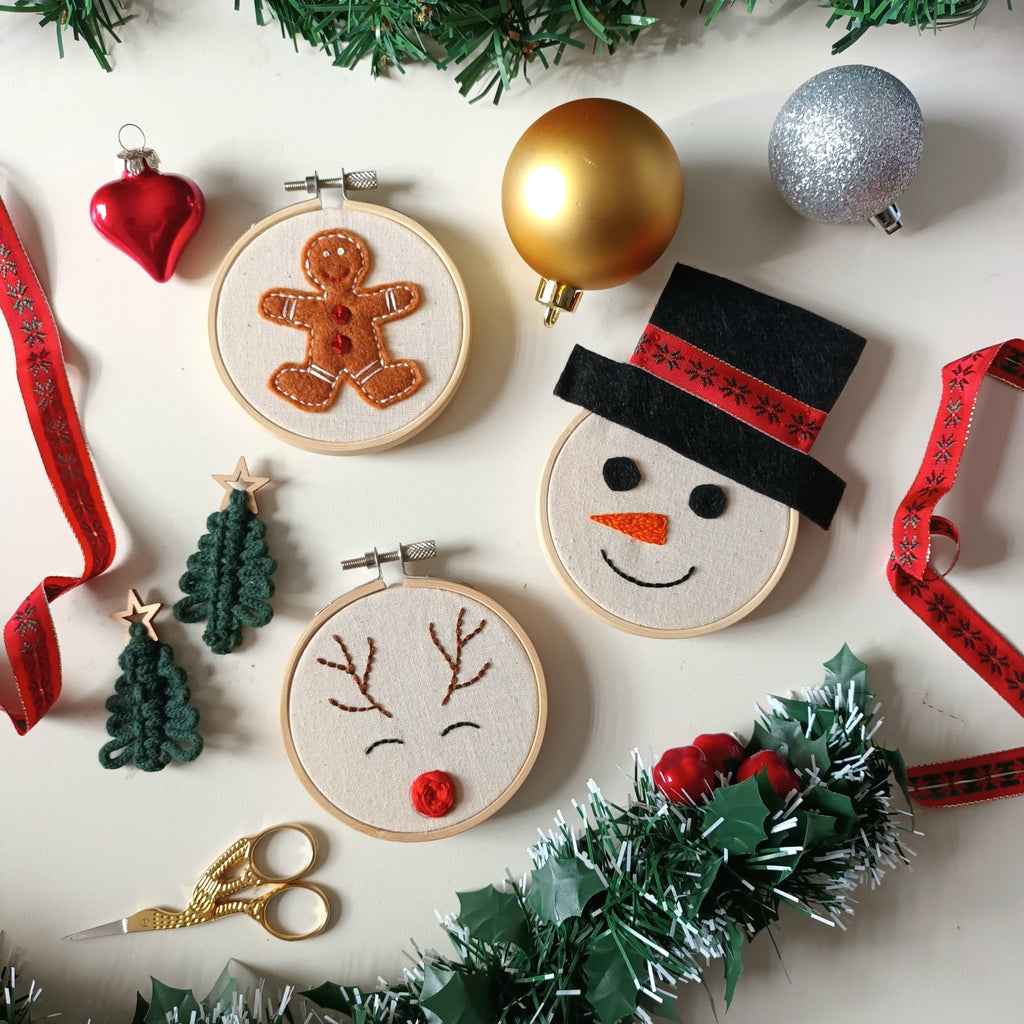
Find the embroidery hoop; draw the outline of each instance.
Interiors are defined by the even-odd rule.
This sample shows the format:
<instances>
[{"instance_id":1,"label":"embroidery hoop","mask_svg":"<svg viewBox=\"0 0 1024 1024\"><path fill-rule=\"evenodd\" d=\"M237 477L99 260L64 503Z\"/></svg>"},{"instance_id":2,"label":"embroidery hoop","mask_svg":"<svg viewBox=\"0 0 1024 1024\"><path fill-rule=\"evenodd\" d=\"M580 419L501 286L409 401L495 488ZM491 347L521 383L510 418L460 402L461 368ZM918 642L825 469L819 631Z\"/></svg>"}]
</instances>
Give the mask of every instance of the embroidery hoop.
<instances>
[{"instance_id":1,"label":"embroidery hoop","mask_svg":"<svg viewBox=\"0 0 1024 1024\"><path fill-rule=\"evenodd\" d=\"M407 576L404 562L432 557L436 550L432 541L409 545L399 545L396 552L380 553L375 550L358 559L352 559L342 563L343 568L377 568L377 578L339 597L320 612L307 626L294 647L285 669L280 708L282 735L289 760L303 786L324 809L356 830L377 838L401 842L417 842L446 838L471 828L497 812L516 792L525 780L538 756L546 725L547 711L547 693L543 670L534 646L521 626L506 609L488 596L463 584L427 576ZM303 654L325 626L337 613L361 600L396 588L417 591L433 589L464 597L485 607L499 620L518 642L532 672L537 714L532 740L522 763L500 795L476 813L459 822L427 831L408 831L384 828L356 817L331 800L308 771L297 748L291 721L291 698L297 670ZM402 566L400 580L389 584L385 581L381 562L396 561Z\"/></svg>"},{"instance_id":2,"label":"embroidery hoop","mask_svg":"<svg viewBox=\"0 0 1024 1024\"><path fill-rule=\"evenodd\" d=\"M421 225L407 216L385 207L348 199L344 188L376 188L375 172L344 173L339 178L323 179L314 174L303 182L287 183L286 188L304 187L314 198L278 210L253 226L232 246L219 267L212 290L208 316L208 329L212 355L219 375L230 393L248 414L278 438L292 445L318 453L344 455L384 450L399 445L424 429L437 418L450 402L463 377L469 353L470 316L466 289L458 269L437 240ZM225 288L234 289L232 277L241 256L254 242L293 219L327 212L337 214L333 226L346 227L346 215L377 217L408 232L436 256L442 277L446 274L453 289L461 326L458 339L458 350L450 374L427 406L403 421L374 436L355 439L316 437L283 425L259 408L262 383L255 387L238 381L226 358L218 320ZM324 204L320 196L321 187L341 188L343 201L337 205ZM370 268L369 286L386 281L375 268ZM296 354L301 351L302 342L297 331L290 349ZM269 354L266 367L268 376L279 360ZM335 411L327 413L299 413L303 416L323 417ZM322 224L309 229L310 234L322 228ZM325 421L319 420L308 423L318 426ZM267 280L266 286L283 283ZM339 403L352 396L341 395Z\"/></svg>"},{"instance_id":3,"label":"embroidery hoop","mask_svg":"<svg viewBox=\"0 0 1024 1024\"><path fill-rule=\"evenodd\" d=\"M670 629L658 628L631 621L610 611L585 592L573 577L559 556L554 541L548 515L550 483L555 464L564 447L575 432L593 413L583 411L576 415L556 441L547 459L540 482L537 507L538 527L546 559L559 582L580 605L606 623L626 632L649 638L681 639L705 635L730 626L750 613L765 600L777 584L787 567L795 545L799 521L799 512L789 508L788 530L779 561L762 587L742 605L723 617L700 626Z\"/></svg>"}]
</instances>

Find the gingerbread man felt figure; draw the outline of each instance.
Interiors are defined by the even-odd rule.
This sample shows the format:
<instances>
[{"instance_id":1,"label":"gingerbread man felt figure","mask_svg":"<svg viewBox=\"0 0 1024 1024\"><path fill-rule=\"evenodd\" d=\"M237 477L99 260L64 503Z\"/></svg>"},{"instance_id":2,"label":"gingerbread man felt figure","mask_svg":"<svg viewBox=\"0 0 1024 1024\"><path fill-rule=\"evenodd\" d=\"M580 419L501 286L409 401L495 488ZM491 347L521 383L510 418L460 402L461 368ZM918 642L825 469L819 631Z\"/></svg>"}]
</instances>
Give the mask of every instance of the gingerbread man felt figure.
<instances>
[{"instance_id":1,"label":"gingerbread man felt figure","mask_svg":"<svg viewBox=\"0 0 1024 1024\"><path fill-rule=\"evenodd\" d=\"M303 276L318 290L314 293L290 289L274 289L261 294L259 312L267 320L303 330L307 336L305 361L301 363L284 362L272 373L267 386L286 401L306 412L323 412L332 407L343 384L348 382L367 403L381 409L410 396L424 381L418 365L412 360L391 360L384 345L383 324L407 316L417 308L421 296L415 284L401 282L364 289L360 285L369 272L372 260L365 241L350 232L336 229L317 234L307 242L302 255Z\"/></svg>"}]
</instances>

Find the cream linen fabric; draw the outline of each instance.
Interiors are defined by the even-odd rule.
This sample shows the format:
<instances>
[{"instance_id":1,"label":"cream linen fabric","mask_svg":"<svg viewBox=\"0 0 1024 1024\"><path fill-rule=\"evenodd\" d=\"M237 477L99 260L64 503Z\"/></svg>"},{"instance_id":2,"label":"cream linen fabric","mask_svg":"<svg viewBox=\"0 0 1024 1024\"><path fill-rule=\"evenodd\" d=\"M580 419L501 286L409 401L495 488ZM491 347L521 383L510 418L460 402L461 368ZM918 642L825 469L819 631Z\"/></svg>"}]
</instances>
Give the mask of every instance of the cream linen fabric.
<instances>
[{"instance_id":1,"label":"cream linen fabric","mask_svg":"<svg viewBox=\"0 0 1024 1024\"><path fill-rule=\"evenodd\" d=\"M385 217L344 209L324 209L283 220L259 235L240 253L224 278L216 314L216 342L226 372L249 405L266 419L290 432L318 441L355 442L372 440L404 427L425 411L438 397L455 371L461 346L463 318L456 285L441 258L417 233ZM419 364L425 382L412 396L382 410L368 405L349 385L342 388L332 409L321 413L301 411L266 387L273 371L283 362L303 362L307 337L303 330L263 320L258 309L261 294L276 287L315 291L302 274L301 255L307 241L322 230L342 227L365 239L373 262L362 286L368 288L406 280L419 286L421 304L411 315L383 326L386 351L392 359L413 359Z\"/></svg>"},{"instance_id":2,"label":"cream linen fabric","mask_svg":"<svg viewBox=\"0 0 1024 1024\"><path fill-rule=\"evenodd\" d=\"M349 604L328 620L309 642L296 665L287 709L295 752L312 783L337 809L365 824L388 831L425 833L458 824L485 809L506 791L526 761L538 723L538 687L528 655L512 630L487 607L465 596L440 589L392 587ZM422 817L412 807L408 792L418 774L437 769L447 772L455 780L457 799L451 812L438 820ZM367 692L394 716L389 719L377 711L346 712L329 705L329 697L356 708L367 704L350 675L316 663L317 657L345 663L334 633L343 639L361 676L365 668L368 636L377 648ZM464 607L463 635L470 633L484 619L484 629L463 647L460 682L469 681L488 660L492 666L476 684L455 692L446 706L441 705L452 673L427 631L433 621L439 640L454 657L456 617ZM444 727L459 721L473 721L481 728L461 727L442 737ZM404 743L380 745L366 755L366 747L382 738L400 738Z\"/></svg>"},{"instance_id":3,"label":"cream linen fabric","mask_svg":"<svg viewBox=\"0 0 1024 1024\"><path fill-rule=\"evenodd\" d=\"M659 629L690 629L717 622L740 608L763 588L783 556L789 530L790 509L703 467L656 442L592 414L581 420L554 460L545 508L557 559L574 583L602 608L628 622ZM589 520L593 514L652 512L668 516L666 545L648 544ZM723 515L713 520L701 519L688 508L689 494L698 484L717 484L725 491L727 502ZM611 491L601 475L605 460L618 455L634 459L642 475L639 484L629 491ZM676 580L693 567L693 575L683 583L669 588L642 587L621 578L604 561L602 549L620 570L650 583Z\"/></svg>"}]
</instances>

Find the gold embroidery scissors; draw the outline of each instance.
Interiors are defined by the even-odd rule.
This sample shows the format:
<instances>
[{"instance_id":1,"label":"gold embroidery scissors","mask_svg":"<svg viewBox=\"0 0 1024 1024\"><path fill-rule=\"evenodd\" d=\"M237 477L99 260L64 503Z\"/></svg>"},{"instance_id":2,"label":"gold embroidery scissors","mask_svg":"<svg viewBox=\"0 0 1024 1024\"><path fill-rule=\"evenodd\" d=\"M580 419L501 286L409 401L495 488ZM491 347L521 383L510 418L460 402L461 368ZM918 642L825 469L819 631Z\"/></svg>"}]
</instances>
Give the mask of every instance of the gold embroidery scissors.
<instances>
[{"instance_id":1,"label":"gold embroidery scissors","mask_svg":"<svg viewBox=\"0 0 1024 1024\"><path fill-rule=\"evenodd\" d=\"M271 827L255 835L242 837L225 850L201 876L195 885L188 905L182 912L160 908L148 908L110 923L70 934L65 939L75 940L144 931L176 929L205 923L238 913L246 914L279 939L295 941L311 937L322 931L330 921L330 904L327 896L318 885L300 880L314 865L318 851L316 838L304 825L290 823ZM293 889L303 889L313 893L319 900L322 920L309 931L299 933L278 929L268 913L271 902ZM264 841L289 829L304 836L309 846L309 860L297 871L284 875L275 874L259 863L257 852ZM237 894L247 889L273 885L271 890L250 898L237 898Z\"/></svg>"}]
</instances>

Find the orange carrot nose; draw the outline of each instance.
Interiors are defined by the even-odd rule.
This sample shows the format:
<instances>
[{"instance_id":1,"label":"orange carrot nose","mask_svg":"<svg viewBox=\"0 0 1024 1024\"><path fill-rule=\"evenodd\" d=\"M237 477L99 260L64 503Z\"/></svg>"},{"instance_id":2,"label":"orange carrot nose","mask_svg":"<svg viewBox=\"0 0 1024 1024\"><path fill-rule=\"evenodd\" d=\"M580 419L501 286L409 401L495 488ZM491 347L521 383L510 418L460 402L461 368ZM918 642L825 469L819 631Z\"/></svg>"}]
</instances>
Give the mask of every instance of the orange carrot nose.
<instances>
[{"instance_id":1,"label":"orange carrot nose","mask_svg":"<svg viewBox=\"0 0 1024 1024\"><path fill-rule=\"evenodd\" d=\"M645 543L664 545L666 540L668 518L664 515L654 513L632 512L626 513L591 515L591 520Z\"/></svg>"}]
</instances>

